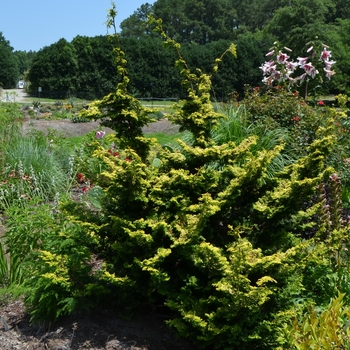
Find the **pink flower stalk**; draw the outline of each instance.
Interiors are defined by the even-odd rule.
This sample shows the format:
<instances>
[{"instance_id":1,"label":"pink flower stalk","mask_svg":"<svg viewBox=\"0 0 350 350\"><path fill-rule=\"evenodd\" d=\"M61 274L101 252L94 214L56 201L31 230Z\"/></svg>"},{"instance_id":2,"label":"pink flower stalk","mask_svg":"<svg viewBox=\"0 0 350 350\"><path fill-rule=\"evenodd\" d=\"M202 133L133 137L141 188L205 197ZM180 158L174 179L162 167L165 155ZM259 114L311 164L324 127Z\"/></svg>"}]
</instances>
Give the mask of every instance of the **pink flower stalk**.
<instances>
[{"instance_id":1,"label":"pink flower stalk","mask_svg":"<svg viewBox=\"0 0 350 350\"><path fill-rule=\"evenodd\" d=\"M286 47L284 47L285 50L289 52L293 52L292 51L290 48Z\"/></svg>"},{"instance_id":2,"label":"pink flower stalk","mask_svg":"<svg viewBox=\"0 0 350 350\"><path fill-rule=\"evenodd\" d=\"M275 82L287 81L290 84L301 83L309 77L314 78L320 73L312 63L317 53L312 45L306 50L310 57L298 57L296 62L287 60L291 57L280 50L277 55L276 51L272 50L265 55L270 56L276 54L276 58L262 64L260 68L263 73L263 82L270 86ZM332 69L332 65L337 61L330 60L331 52L325 44L321 53L320 59L324 64L324 71L327 78L330 79L335 73ZM304 73L300 76L292 76L298 68L304 69ZM285 46L285 51L288 52L293 51Z\"/></svg>"},{"instance_id":3,"label":"pink flower stalk","mask_svg":"<svg viewBox=\"0 0 350 350\"><path fill-rule=\"evenodd\" d=\"M105 133L104 131L97 131L95 135L97 139L100 139L104 137Z\"/></svg>"}]
</instances>

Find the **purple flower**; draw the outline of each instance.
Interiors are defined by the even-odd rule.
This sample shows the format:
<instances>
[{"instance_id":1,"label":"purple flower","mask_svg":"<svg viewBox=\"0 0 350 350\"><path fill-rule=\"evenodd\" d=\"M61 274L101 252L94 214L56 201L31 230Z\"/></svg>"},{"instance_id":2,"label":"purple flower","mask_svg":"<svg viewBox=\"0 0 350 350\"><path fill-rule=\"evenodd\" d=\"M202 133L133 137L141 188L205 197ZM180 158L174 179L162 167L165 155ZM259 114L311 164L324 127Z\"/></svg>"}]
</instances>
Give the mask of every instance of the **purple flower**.
<instances>
[{"instance_id":1,"label":"purple flower","mask_svg":"<svg viewBox=\"0 0 350 350\"><path fill-rule=\"evenodd\" d=\"M100 139L104 137L105 133L104 131L97 131L95 136L96 136L97 139Z\"/></svg>"}]
</instances>

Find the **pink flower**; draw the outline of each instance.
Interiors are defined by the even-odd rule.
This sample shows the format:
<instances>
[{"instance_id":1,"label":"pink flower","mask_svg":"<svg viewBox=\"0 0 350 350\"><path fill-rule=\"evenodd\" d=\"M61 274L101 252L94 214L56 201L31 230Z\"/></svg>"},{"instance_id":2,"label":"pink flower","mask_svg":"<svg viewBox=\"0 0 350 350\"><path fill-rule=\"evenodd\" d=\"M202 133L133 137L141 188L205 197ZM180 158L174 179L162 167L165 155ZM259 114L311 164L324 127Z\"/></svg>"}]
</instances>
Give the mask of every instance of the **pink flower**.
<instances>
[{"instance_id":1,"label":"pink flower","mask_svg":"<svg viewBox=\"0 0 350 350\"><path fill-rule=\"evenodd\" d=\"M326 72L326 77L330 80L332 76L337 72L329 70L325 68L324 67L325 74Z\"/></svg>"},{"instance_id":2,"label":"pink flower","mask_svg":"<svg viewBox=\"0 0 350 350\"><path fill-rule=\"evenodd\" d=\"M313 50L313 46L312 46L308 48L306 52L308 53L312 51Z\"/></svg>"},{"instance_id":3,"label":"pink flower","mask_svg":"<svg viewBox=\"0 0 350 350\"><path fill-rule=\"evenodd\" d=\"M299 64L297 62L289 61L285 63L287 69L290 69L288 70L293 71L297 68Z\"/></svg>"},{"instance_id":4,"label":"pink flower","mask_svg":"<svg viewBox=\"0 0 350 350\"><path fill-rule=\"evenodd\" d=\"M331 51L328 51L325 47L321 53L320 59L321 61L324 60L328 60L331 56Z\"/></svg>"},{"instance_id":5,"label":"pink flower","mask_svg":"<svg viewBox=\"0 0 350 350\"><path fill-rule=\"evenodd\" d=\"M306 63L308 59L308 57L299 57L296 59L300 62L298 62L299 66L300 66L302 67L305 63L306 65Z\"/></svg>"},{"instance_id":6,"label":"pink flower","mask_svg":"<svg viewBox=\"0 0 350 350\"><path fill-rule=\"evenodd\" d=\"M279 71L274 71L272 75L271 73L272 78L278 81L282 81L283 79L283 74Z\"/></svg>"},{"instance_id":7,"label":"pink flower","mask_svg":"<svg viewBox=\"0 0 350 350\"><path fill-rule=\"evenodd\" d=\"M307 75L305 72L304 75L303 73L300 77L296 78L301 82L303 82L305 79Z\"/></svg>"},{"instance_id":8,"label":"pink flower","mask_svg":"<svg viewBox=\"0 0 350 350\"><path fill-rule=\"evenodd\" d=\"M336 61L333 61L325 60L324 63L326 67L326 69L329 69L330 70L332 66L332 65L336 63Z\"/></svg>"},{"instance_id":9,"label":"pink flower","mask_svg":"<svg viewBox=\"0 0 350 350\"><path fill-rule=\"evenodd\" d=\"M305 63L307 64L304 64L302 68L306 71L305 72L313 78L319 73L314 66L310 63Z\"/></svg>"},{"instance_id":10,"label":"pink flower","mask_svg":"<svg viewBox=\"0 0 350 350\"><path fill-rule=\"evenodd\" d=\"M323 106L324 105L324 101L318 101L318 103L316 103L320 106Z\"/></svg>"},{"instance_id":11,"label":"pink flower","mask_svg":"<svg viewBox=\"0 0 350 350\"><path fill-rule=\"evenodd\" d=\"M105 133L104 131L97 131L95 136L96 136L97 139L100 139L104 137Z\"/></svg>"},{"instance_id":12,"label":"pink flower","mask_svg":"<svg viewBox=\"0 0 350 350\"><path fill-rule=\"evenodd\" d=\"M279 53L277 56L277 62L280 63L284 63L288 60L289 56L288 55L283 53L280 50Z\"/></svg>"},{"instance_id":13,"label":"pink flower","mask_svg":"<svg viewBox=\"0 0 350 350\"><path fill-rule=\"evenodd\" d=\"M271 56L274 54L274 50L273 50L269 52L265 55L266 57Z\"/></svg>"},{"instance_id":14,"label":"pink flower","mask_svg":"<svg viewBox=\"0 0 350 350\"><path fill-rule=\"evenodd\" d=\"M269 74L270 74L275 71L276 67L276 66L273 60L271 60L269 61L264 63L260 68L261 69L262 69L264 75Z\"/></svg>"}]
</instances>

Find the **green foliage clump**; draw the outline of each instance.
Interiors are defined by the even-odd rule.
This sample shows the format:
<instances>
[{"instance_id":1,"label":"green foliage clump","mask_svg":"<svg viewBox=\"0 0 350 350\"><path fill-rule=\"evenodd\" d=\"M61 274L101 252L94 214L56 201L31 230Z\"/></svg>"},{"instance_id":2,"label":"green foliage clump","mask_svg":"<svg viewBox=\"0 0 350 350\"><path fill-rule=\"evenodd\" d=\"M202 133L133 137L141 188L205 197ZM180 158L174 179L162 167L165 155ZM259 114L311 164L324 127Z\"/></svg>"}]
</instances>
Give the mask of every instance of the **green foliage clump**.
<instances>
[{"instance_id":1,"label":"green foliage clump","mask_svg":"<svg viewBox=\"0 0 350 350\"><path fill-rule=\"evenodd\" d=\"M348 323L350 318L350 311L349 307L344 305L344 294L340 294L338 297L333 299L325 310L321 311L321 312L314 307L310 307L309 311L304 316L300 323L296 317L291 326L285 326L285 335L293 349L301 350L316 349L348 349L350 346L350 332ZM343 320L348 320L347 322Z\"/></svg>"},{"instance_id":2,"label":"green foliage clump","mask_svg":"<svg viewBox=\"0 0 350 350\"><path fill-rule=\"evenodd\" d=\"M316 112L314 108L308 105L299 95L297 91L294 92L288 91L280 86L262 92L260 88L251 88L247 87L244 101L244 105L247 110L248 118L253 122L259 121L267 125L272 129L280 127L285 128L291 133L291 138L286 151L295 152L299 155L304 155L307 147L316 137L316 132L320 126L324 126L327 118L321 108Z\"/></svg>"}]
</instances>

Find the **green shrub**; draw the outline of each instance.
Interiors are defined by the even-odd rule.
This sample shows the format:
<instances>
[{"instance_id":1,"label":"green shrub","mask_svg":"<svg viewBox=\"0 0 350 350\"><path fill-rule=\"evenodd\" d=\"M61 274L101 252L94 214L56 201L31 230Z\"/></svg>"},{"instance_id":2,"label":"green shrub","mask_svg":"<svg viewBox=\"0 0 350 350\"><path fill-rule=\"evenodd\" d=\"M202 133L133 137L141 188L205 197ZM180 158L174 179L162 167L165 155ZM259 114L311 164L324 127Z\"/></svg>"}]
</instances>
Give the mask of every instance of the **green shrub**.
<instances>
[{"instance_id":1,"label":"green shrub","mask_svg":"<svg viewBox=\"0 0 350 350\"><path fill-rule=\"evenodd\" d=\"M316 132L320 126L324 126L327 118L321 108L317 111L306 103L297 92L291 92L279 86L275 87L263 92L258 88L249 89L247 86L245 97L243 103L247 111L248 119L252 122L261 122L267 125L271 130L280 127L287 128L291 135L291 141L287 146L287 151L292 152L300 156L304 154L307 146L311 144L316 137Z\"/></svg>"},{"instance_id":2,"label":"green shrub","mask_svg":"<svg viewBox=\"0 0 350 350\"><path fill-rule=\"evenodd\" d=\"M145 305L166 305L169 316L168 324L199 345L227 349L271 349L283 346L286 340L281 338L281 327L300 314L312 301L324 281L319 282L318 264L327 268L326 273L332 273L332 264L340 254L330 254L345 237L340 222L337 203L333 204L334 211L326 210L327 204L318 193L320 186L334 171L326 165L335 142L334 122L324 120L325 128L310 129L313 134L291 164L287 162L278 168L270 165L283 153L284 141L272 137L259 145L258 135L247 134L243 120L225 126L226 116L213 108L210 98L211 78L199 71L192 73L181 56L179 45L167 37L156 20L150 20L180 55L177 65L181 70L188 97L169 118L192 136L191 144L178 140L178 147L162 147L154 140L145 138L141 129L150 122L150 110L146 109L128 93L124 57L118 46L118 71L123 77L115 92L92 104L80 116L100 120L116 131L115 135L89 142L84 151L86 170L98 187L98 208L83 202L67 202L59 208L68 220L57 225L38 253L29 283L31 291L26 300L33 319L54 319L83 306L107 305L127 314ZM227 134L213 138L213 129L221 130L223 134L233 126L237 132L234 139L227 140ZM321 290L320 302L324 302L329 292ZM113 27L115 7L110 12L109 22ZM217 59L213 71L217 70L221 59ZM311 285L316 287L310 292L304 290ZM227 51L235 54L235 45ZM338 192L334 191L333 198L338 199Z\"/></svg>"}]
</instances>

